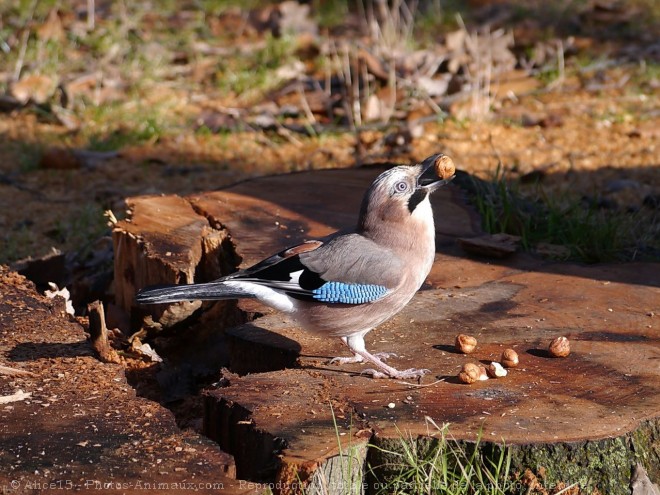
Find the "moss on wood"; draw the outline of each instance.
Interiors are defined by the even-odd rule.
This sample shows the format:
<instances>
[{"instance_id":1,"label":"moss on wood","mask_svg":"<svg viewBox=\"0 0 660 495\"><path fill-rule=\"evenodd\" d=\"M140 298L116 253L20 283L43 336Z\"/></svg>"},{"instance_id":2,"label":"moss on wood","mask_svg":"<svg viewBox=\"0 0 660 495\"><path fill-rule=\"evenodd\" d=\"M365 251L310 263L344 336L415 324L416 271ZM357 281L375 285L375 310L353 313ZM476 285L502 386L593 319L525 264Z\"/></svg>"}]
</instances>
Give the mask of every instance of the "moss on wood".
<instances>
[{"instance_id":1,"label":"moss on wood","mask_svg":"<svg viewBox=\"0 0 660 495\"><path fill-rule=\"evenodd\" d=\"M514 445L508 446L511 456L511 472L520 475L528 469L534 473L543 487L551 491L575 484L579 487L581 493L606 493L612 495L629 495L629 486L632 470L637 463L641 463L648 472L650 479L660 480L660 420L650 420L641 423L633 432L617 437L591 441ZM402 456L405 442L422 464L438 444L438 440L422 437L413 441L389 438L373 440L368 457L371 473L370 486L381 485L395 479L401 480ZM502 456L502 445L482 441L477 447L480 455L487 461L497 462ZM461 451L471 456L475 448L475 443L448 441L448 451ZM517 483L511 478L509 487L518 487L520 493L525 493L527 489L523 483Z\"/></svg>"}]
</instances>

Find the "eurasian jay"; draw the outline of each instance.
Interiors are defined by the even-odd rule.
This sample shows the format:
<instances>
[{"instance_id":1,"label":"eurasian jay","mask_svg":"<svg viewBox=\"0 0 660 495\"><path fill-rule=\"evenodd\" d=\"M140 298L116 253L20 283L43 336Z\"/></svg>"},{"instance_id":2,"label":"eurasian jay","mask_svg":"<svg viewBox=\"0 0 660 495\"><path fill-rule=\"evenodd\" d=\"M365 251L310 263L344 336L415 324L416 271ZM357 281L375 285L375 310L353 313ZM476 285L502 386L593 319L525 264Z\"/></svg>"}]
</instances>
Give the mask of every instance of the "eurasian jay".
<instances>
[{"instance_id":1,"label":"eurasian jay","mask_svg":"<svg viewBox=\"0 0 660 495\"><path fill-rule=\"evenodd\" d=\"M365 349L364 335L403 309L423 283L432 268L435 252L435 229L429 194L454 178L454 164L444 154L429 156L420 164L390 168L376 178L363 198L357 226L349 231L339 231L320 240L307 241L284 250L252 266L208 283L147 288L137 292L136 301L140 304L158 304L192 300L218 300L240 298L254 298L271 307L289 314L303 329L328 337L339 337L353 353L352 357L334 358L331 363L351 363L368 361L377 368L363 371L375 378L418 379L430 370L413 368L400 371L382 362L392 354L384 353L371 354Z\"/></svg>"}]
</instances>

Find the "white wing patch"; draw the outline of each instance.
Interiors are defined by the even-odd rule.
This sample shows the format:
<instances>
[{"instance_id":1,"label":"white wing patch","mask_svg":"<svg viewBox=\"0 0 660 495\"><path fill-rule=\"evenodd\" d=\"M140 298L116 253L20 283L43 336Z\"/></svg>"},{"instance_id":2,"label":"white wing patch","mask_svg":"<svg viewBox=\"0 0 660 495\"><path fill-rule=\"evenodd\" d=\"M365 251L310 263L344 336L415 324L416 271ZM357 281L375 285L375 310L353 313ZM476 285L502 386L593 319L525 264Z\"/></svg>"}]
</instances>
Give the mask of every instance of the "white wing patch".
<instances>
[{"instance_id":1,"label":"white wing patch","mask_svg":"<svg viewBox=\"0 0 660 495\"><path fill-rule=\"evenodd\" d=\"M299 279L302 274L304 270L302 268L301 270L294 272L290 273L290 282L297 284L299 284Z\"/></svg>"}]
</instances>

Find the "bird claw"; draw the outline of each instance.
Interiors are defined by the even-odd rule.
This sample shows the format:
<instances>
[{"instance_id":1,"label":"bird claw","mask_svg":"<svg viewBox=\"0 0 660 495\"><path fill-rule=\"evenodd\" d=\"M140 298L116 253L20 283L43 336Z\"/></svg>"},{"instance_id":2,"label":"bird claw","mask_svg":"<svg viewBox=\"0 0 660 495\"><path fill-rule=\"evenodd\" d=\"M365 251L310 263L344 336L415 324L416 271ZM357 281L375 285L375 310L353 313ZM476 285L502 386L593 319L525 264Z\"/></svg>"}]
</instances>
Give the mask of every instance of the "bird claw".
<instances>
[{"instance_id":1,"label":"bird claw","mask_svg":"<svg viewBox=\"0 0 660 495\"><path fill-rule=\"evenodd\" d=\"M390 374L381 372L374 369L367 369L362 371L361 375L366 375L371 377L375 379L390 378L402 380L420 380L425 374L430 373L430 369L419 369L411 368L406 370L400 371L396 370L396 374Z\"/></svg>"},{"instance_id":2,"label":"bird claw","mask_svg":"<svg viewBox=\"0 0 660 495\"><path fill-rule=\"evenodd\" d=\"M426 374L430 373L432 371L428 369L418 369L412 368L398 372L398 376L393 378L400 379L415 379L419 380Z\"/></svg>"},{"instance_id":3,"label":"bird claw","mask_svg":"<svg viewBox=\"0 0 660 495\"><path fill-rule=\"evenodd\" d=\"M389 375L374 369L365 369L359 374L369 376L374 379L379 379L390 378L390 376Z\"/></svg>"},{"instance_id":4,"label":"bird claw","mask_svg":"<svg viewBox=\"0 0 660 495\"><path fill-rule=\"evenodd\" d=\"M364 361L363 357L357 354L351 357L335 357L328 361L328 364L336 364L341 365L345 364L360 363ZM393 353L384 352L380 353L375 353L374 356L382 361L392 357L397 357L397 354Z\"/></svg>"},{"instance_id":5,"label":"bird claw","mask_svg":"<svg viewBox=\"0 0 660 495\"><path fill-rule=\"evenodd\" d=\"M337 364L339 365L355 363L359 363L363 362L363 358L359 355L355 355L351 357L335 357L328 361L328 364Z\"/></svg>"}]
</instances>

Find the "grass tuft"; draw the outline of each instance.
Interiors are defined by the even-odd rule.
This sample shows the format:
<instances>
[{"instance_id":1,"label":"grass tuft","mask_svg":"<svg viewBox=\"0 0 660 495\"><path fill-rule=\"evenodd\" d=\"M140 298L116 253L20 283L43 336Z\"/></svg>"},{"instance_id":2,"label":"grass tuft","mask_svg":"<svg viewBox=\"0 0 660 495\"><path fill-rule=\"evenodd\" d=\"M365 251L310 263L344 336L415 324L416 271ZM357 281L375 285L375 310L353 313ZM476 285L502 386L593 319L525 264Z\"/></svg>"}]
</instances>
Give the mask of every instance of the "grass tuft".
<instances>
[{"instance_id":1,"label":"grass tuft","mask_svg":"<svg viewBox=\"0 0 660 495\"><path fill-rule=\"evenodd\" d=\"M353 494L368 493L392 495L441 493L451 495L503 495L511 492L516 481L511 469L512 451L503 444L481 443L481 431L475 442L460 442L455 440L449 432L449 424L438 425L432 418L426 417L428 432L424 437L415 438L402 432L397 428L398 438L378 441L379 445L369 444L369 459L377 461L376 465L370 462L366 474L363 454L357 452L355 446L343 446L334 411L330 405L339 453L340 466L330 469L334 473L341 469L341 475L328 480L323 469L316 470L313 488L298 477L300 493L338 493Z\"/></svg>"},{"instance_id":2,"label":"grass tuft","mask_svg":"<svg viewBox=\"0 0 660 495\"><path fill-rule=\"evenodd\" d=\"M537 250L542 245L563 246L565 250L558 250L555 257L580 261L588 263L656 259L660 258L660 214L656 211L643 208L637 211L627 211L605 208L596 200L586 200L582 197L552 197L545 192L540 184L536 184L533 201L521 193L519 182L507 178L504 168L499 164L490 181L484 181L471 177L468 187L473 203L481 216L483 229L490 234L503 233L520 236L523 247L529 251Z\"/></svg>"},{"instance_id":3,"label":"grass tuft","mask_svg":"<svg viewBox=\"0 0 660 495\"><path fill-rule=\"evenodd\" d=\"M374 447L378 452L380 458L387 459L386 463L370 467L370 471L375 480L375 493L382 494L439 493L454 495L470 494L475 495L503 495L512 488L511 467L511 450L505 446L481 445L481 432L475 443L459 442L454 439L449 432L449 424L438 425L431 419L427 417L427 424L431 424L436 431L429 432L434 438L416 439L399 432L400 438L396 440L392 448Z\"/></svg>"}]
</instances>

